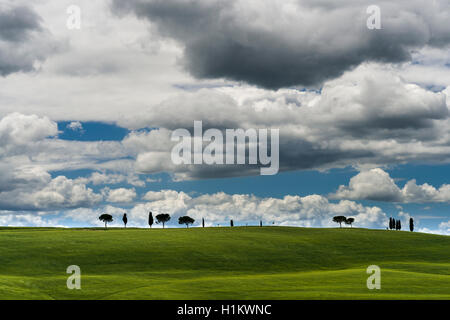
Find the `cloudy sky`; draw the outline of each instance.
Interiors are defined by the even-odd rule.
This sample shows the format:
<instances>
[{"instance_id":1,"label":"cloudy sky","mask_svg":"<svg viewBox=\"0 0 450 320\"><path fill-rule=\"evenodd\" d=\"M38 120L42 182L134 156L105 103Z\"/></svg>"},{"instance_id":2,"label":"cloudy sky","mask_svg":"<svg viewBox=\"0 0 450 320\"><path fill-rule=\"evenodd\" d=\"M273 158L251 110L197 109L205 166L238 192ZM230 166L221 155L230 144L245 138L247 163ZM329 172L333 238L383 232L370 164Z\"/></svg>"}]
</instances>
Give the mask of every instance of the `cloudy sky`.
<instances>
[{"instance_id":1,"label":"cloudy sky","mask_svg":"<svg viewBox=\"0 0 450 320\"><path fill-rule=\"evenodd\" d=\"M450 121L450 3L446 0L379 0L381 29L367 28L369 0L295 0L102 0L94 1L0 0L0 226L99 226L98 215L107 212L115 217L113 225L120 226L122 213L127 212L130 226L146 227L148 211L172 214L171 226L177 226L177 217L187 214L211 226L224 225L232 218L237 225L264 223L274 225L329 227L333 215L353 216L357 227L384 228L390 216L401 219L405 228L410 216L416 220L416 230L450 235ZM174 165L170 156L174 143L170 138L172 131L179 128L192 129L195 120L202 120L205 128L265 128L280 129L280 174L260 177L259 169L248 165ZM77 7L81 12L80 28L73 28L76 15Z\"/></svg>"}]
</instances>

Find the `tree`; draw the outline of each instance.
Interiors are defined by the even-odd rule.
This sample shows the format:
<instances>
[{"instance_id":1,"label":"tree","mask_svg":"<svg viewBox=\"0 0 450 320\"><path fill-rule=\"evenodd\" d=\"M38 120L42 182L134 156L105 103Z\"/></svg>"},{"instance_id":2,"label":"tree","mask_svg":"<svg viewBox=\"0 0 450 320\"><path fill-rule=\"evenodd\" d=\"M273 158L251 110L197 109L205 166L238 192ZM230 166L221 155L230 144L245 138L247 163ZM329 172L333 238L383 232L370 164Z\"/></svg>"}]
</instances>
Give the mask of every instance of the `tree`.
<instances>
[{"instance_id":1,"label":"tree","mask_svg":"<svg viewBox=\"0 0 450 320\"><path fill-rule=\"evenodd\" d=\"M392 230L392 224L393 226L392 221L392 217L390 217L389 220L389 229Z\"/></svg>"},{"instance_id":2,"label":"tree","mask_svg":"<svg viewBox=\"0 0 450 320\"><path fill-rule=\"evenodd\" d=\"M205 225L205 221L203 217L202 219L202 226L204 229Z\"/></svg>"},{"instance_id":3,"label":"tree","mask_svg":"<svg viewBox=\"0 0 450 320\"><path fill-rule=\"evenodd\" d=\"M113 217L111 215L107 214L102 214L99 218L99 220L103 221L105 224L105 229L107 229L107 224L108 222L112 222L113 221Z\"/></svg>"},{"instance_id":4,"label":"tree","mask_svg":"<svg viewBox=\"0 0 450 320\"><path fill-rule=\"evenodd\" d=\"M345 224L347 224L351 225L352 228L352 225L355 220L354 218L347 218L345 222Z\"/></svg>"},{"instance_id":5,"label":"tree","mask_svg":"<svg viewBox=\"0 0 450 320\"><path fill-rule=\"evenodd\" d=\"M165 228L165 223L169 221L171 218L169 214L159 214L156 216L157 222L157 223L161 223L163 224L163 228Z\"/></svg>"},{"instance_id":6,"label":"tree","mask_svg":"<svg viewBox=\"0 0 450 320\"><path fill-rule=\"evenodd\" d=\"M230 226L233 227L234 227L234 223L232 219L230 221Z\"/></svg>"},{"instance_id":7,"label":"tree","mask_svg":"<svg viewBox=\"0 0 450 320\"><path fill-rule=\"evenodd\" d=\"M124 219L122 219L125 226L125 229L128 221L127 216L127 215L128 214L124 213L123 218Z\"/></svg>"},{"instance_id":8,"label":"tree","mask_svg":"<svg viewBox=\"0 0 450 320\"><path fill-rule=\"evenodd\" d=\"M409 227L411 232L415 231L414 230L414 222L413 218L410 218L409 223Z\"/></svg>"},{"instance_id":9,"label":"tree","mask_svg":"<svg viewBox=\"0 0 450 320\"><path fill-rule=\"evenodd\" d=\"M151 211L150 213L149 211L148 225L149 223L150 228L151 228L154 222L153 216Z\"/></svg>"},{"instance_id":10,"label":"tree","mask_svg":"<svg viewBox=\"0 0 450 320\"><path fill-rule=\"evenodd\" d=\"M401 230L401 222L402 221L398 220L396 222L396 230Z\"/></svg>"},{"instance_id":11,"label":"tree","mask_svg":"<svg viewBox=\"0 0 450 320\"><path fill-rule=\"evenodd\" d=\"M181 216L183 217L179 217L179 224L185 224L187 228L188 226L189 228L189 224L193 224L195 221L194 219L188 216Z\"/></svg>"},{"instance_id":12,"label":"tree","mask_svg":"<svg viewBox=\"0 0 450 320\"><path fill-rule=\"evenodd\" d=\"M262 220L260 220L260 227L264 226L263 225Z\"/></svg>"},{"instance_id":13,"label":"tree","mask_svg":"<svg viewBox=\"0 0 450 320\"><path fill-rule=\"evenodd\" d=\"M339 223L340 225L341 228L341 224L346 221L346 217L344 216L336 216L334 217L333 218L333 222Z\"/></svg>"}]
</instances>

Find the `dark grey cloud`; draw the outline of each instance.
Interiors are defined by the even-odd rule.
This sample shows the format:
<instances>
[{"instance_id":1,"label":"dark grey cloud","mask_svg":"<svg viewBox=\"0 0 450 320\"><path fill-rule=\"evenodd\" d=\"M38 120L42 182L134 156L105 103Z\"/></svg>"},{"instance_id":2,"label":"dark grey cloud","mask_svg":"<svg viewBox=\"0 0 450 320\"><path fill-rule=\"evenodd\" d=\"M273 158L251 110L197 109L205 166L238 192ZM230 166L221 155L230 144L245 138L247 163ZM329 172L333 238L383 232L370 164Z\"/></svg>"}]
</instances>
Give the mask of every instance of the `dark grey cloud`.
<instances>
[{"instance_id":1,"label":"dark grey cloud","mask_svg":"<svg viewBox=\"0 0 450 320\"><path fill-rule=\"evenodd\" d=\"M18 42L26 40L29 36L30 32L37 31L41 30L41 19L35 12L30 9L26 7L20 6L21 7L10 8L2 10L0 7L0 38L4 41Z\"/></svg>"},{"instance_id":2,"label":"dark grey cloud","mask_svg":"<svg viewBox=\"0 0 450 320\"><path fill-rule=\"evenodd\" d=\"M394 63L410 60L410 50L426 46L444 46L450 44L450 28L448 22L450 6L446 0L430 2L425 0L405 1L377 1L381 9L382 30L369 30L365 24L369 15L365 12L369 4L353 0L339 1L311 1L307 0L287 1L262 0L258 5L242 0L197 0L193 1L135 0L125 1L113 0L113 10L118 14L131 13L156 25L161 35L175 39L184 45L184 65L191 74L199 78L223 78L245 82L272 89L297 85L310 86L320 85L325 80L338 77L344 72L366 61Z\"/></svg>"},{"instance_id":3,"label":"dark grey cloud","mask_svg":"<svg viewBox=\"0 0 450 320\"><path fill-rule=\"evenodd\" d=\"M52 38L48 31L42 25L42 19L36 12L29 8L24 6L15 6L11 4L4 6L0 6L0 76L6 76L12 73L23 71L28 72L34 70L36 62L41 62L45 60L48 55L57 50L59 46Z\"/></svg>"}]
</instances>

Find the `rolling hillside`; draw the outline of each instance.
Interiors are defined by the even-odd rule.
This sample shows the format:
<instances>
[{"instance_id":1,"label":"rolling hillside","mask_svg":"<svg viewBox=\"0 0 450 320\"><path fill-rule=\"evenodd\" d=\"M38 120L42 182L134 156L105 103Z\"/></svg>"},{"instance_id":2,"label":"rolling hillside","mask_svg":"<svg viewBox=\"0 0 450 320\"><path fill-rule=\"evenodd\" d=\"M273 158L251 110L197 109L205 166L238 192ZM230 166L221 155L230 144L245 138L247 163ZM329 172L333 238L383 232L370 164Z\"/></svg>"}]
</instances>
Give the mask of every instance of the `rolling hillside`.
<instances>
[{"instance_id":1,"label":"rolling hillside","mask_svg":"<svg viewBox=\"0 0 450 320\"><path fill-rule=\"evenodd\" d=\"M66 229L34 228L0 228L0 299L6 299L450 299L450 237L417 233L349 228L337 229L325 229L278 227L238 227L232 228L148 229ZM82 275L81 290L68 290L66 286L66 268L70 265L80 265ZM368 290L366 286L366 268L370 265L378 265L381 269L381 290Z\"/></svg>"}]
</instances>

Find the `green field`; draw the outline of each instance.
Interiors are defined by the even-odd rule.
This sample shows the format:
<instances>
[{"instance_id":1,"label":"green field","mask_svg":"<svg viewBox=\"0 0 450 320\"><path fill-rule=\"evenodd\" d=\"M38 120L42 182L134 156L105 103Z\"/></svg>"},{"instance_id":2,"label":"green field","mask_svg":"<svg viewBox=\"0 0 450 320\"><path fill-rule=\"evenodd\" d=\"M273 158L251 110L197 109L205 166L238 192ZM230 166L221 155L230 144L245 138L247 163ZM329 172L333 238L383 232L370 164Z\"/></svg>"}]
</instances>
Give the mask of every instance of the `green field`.
<instances>
[{"instance_id":1,"label":"green field","mask_svg":"<svg viewBox=\"0 0 450 320\"><path fill-rule=\"evenodd\" d=\"M0 228L0 299L6 299L450 299L450 237L409 232L359 229L354 228L328 229L277 227L237 227L233 228L149 229L59 229L37 228ZM66 268L70 265L78 265L81 269L81 290L69 290L66 286ZM381 290L368 290L366 284L367 277L366 268L370 265L378 265L381 269Z\"/></svg>"}]
</instances>

